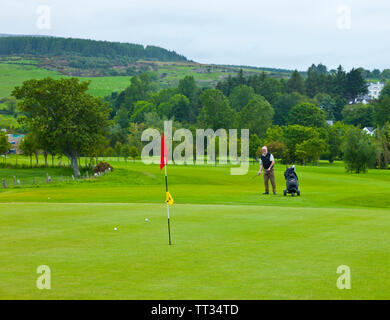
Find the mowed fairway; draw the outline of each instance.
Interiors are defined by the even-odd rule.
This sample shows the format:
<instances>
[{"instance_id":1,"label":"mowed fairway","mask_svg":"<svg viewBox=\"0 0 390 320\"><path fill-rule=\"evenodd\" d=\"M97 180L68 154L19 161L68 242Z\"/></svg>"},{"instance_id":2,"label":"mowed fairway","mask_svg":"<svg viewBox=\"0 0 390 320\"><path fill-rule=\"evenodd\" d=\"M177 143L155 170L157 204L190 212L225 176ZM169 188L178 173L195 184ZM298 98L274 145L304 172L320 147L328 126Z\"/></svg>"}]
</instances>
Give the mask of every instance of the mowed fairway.
<instances>
[{"instance_id":1,"label":"mowed fairway","mask_svg":"<svg viewBox=\"0 0 390 320\"><path fill-rule=\"evenodd\" d=\"M0 249L0 298L7 299L284 299L390 299L390 171L372 171L365 175L351 175L346 173L341 165L323 165L319 167L297 167L303 193L301 198L283 197L283 165L276 171L279 195L275 196L260 196L263 189L260 179L249 179L256 174L257 167L252 166L249 175L240 177L230 176L228 167L169 166L170 191L176 202L171 211L172 221L173 246L168 247L167 226L163 175L157 166L110 161L116 169L102 178L78 182L60 182L47 186L43 184L38 187L12 187L0 192L0 235L2 242ZM36 287L38 265L49 265L52 273L52 289L40 291ZM337 268L340 264L351 267L352 290L337 290ZM43 175L45 169L1 170L0 177L8 179L16 174L26 181L34 175ZM55 178L56 169L49 173Z\"/></svg>"}]
</instances>

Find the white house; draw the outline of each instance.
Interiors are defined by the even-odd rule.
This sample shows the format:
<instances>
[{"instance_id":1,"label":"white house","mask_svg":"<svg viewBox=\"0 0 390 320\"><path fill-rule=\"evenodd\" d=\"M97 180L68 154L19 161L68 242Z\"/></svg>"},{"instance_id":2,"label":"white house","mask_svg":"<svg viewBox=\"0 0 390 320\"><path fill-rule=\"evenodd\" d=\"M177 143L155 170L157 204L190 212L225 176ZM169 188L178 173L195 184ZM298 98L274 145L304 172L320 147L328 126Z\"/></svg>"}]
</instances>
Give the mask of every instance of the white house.
<instances>
[{"instance_id":1,"label":"white house","mask_svg":"<svg viewBox=\"0 0 390 320\"><path fill-rule=\"evenodd\" d=\"M362 131L364 131L368 134L372 136L375 134L375 129L371 127L366 127L362 129L364 130Z\"/></svg>"},{"instance_id":2,"label":"white house","mask_svg":"<svg viewBox=\"0 0 390 320\"><path fill-rule=\"evenodd\" d=\"M368 88L368 96L372 99L378 99L380 94L383 89L385 85L383 83L379 82L375 83L370 83L367 88Z\"/></svg>"}]
</instances>

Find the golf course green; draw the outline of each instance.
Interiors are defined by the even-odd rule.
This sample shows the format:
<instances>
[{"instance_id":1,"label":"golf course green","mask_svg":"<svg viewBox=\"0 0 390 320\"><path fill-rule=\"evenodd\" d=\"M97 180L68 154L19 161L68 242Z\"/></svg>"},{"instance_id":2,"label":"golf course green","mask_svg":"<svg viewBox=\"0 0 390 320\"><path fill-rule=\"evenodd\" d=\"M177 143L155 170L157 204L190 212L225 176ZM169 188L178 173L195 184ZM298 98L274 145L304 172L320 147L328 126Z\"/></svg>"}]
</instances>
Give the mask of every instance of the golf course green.
<instances>
[{"instance_id":1,"label":"golf course green","mask_svg":"<svg viewBox=\"0 0 390 320\"><path fill-rule=\"evenodd\" d=\"M168 246L167 220L164 176L157 165L109 160L115 171L101 177L73 181L71 169L66 168L0 169L0 179L6 179L9 188L0 190L0 299L390 299L390 170L371 170L366 174L347 174L342 163L329 164L322 161L319 167L309 166L296 167L300 183L302 197L284 197L284 165L276 165L278 195L263 196L263 177L254 178L259 167L252 165L247 176L231 176L229 166L168 166L169 189L176 203L170 208L173 246ZM49 265L51 272L51 290L37 289L37 268L42 265ZM337 286L337 268L344 265L351 269L351 290L340 290ZM21 185L12 186L13 175L20 179ZM54 182L46 184L44 178L47 171ZM19 163L29 164L29 159L18 159ZM37 178L38 185L32 185L32 178Z\"/></svg>"}]
</instances>

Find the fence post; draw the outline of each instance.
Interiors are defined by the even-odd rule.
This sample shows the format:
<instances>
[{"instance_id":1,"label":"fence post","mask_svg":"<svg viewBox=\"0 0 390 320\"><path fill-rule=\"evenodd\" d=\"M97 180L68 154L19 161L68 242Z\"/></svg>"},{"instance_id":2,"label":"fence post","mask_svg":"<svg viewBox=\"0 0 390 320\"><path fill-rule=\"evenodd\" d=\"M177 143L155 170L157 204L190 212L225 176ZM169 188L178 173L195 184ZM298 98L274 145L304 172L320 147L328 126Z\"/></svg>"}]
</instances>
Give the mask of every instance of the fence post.
<instances>
[{"instance_id":1,"label":"fence post","mask_svg":"<svg viewBox=\"0 0 390 320\"><path fill-rule=\"evenodd\" d=\"M36 185L36 180L34 176L33 181L33 185Z\"/></svg>"},{"instance_id":2,"label":"fence post","mask_svg":"<svg viewBox=\"0 0 390 320\"><path fill-rule=\"evenodd\" d=\"M3 179L2 182L3 188L7 188L6 179Z\"/></svg>"},{"instance_id":3,"label":"fence post","mask_svg":"<svg viewBox=\"0 0 390 320\"><path fill-rule=\"evenodd\" d=\"M16 178L17 177L13 176L13 184L15 187L16 183Z\"/></svg>"}]
</instances>

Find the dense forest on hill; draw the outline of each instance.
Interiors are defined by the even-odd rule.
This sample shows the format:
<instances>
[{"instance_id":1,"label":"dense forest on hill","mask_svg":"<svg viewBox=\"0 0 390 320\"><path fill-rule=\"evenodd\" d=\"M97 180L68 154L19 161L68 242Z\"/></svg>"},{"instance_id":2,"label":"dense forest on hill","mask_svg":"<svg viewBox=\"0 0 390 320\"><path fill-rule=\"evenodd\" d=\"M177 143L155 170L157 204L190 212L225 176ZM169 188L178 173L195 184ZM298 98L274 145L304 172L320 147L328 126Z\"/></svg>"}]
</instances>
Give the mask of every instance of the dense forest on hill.
<instances>
[{"instance_id":1,"label":"dense forest on hill","mask_svg":"<svg viewBox=\"0 0 390 320\"><path fill-rule=\"evenodd\" d=\"M155 46L145 46L137 44L99 41L80 39L44 37L17 36L19 37L0 37L0 55L26 54L49 55L62 55L71 53L86 57L102 57L107 58L128 57L135 59L149 59L163 61L188 61L185 57L174 52Z\"/></svg>"},{"instance_id":2,"label":"dense forest on hill","mask_svg":"<svg viewBox=\"0 0 390 320\"><path fill-rule=\"evenodd\" d=\"M153 69L153 62L180 63L187 63L188 60L183 56L171 51L155 46L145 46L136 44L100 41L67 38L49 37L17 36L11 36L9 37L0 37L0 58L21 57L27 60L39 60L38 66L45 69L57 71L64 75L89 77L110 76L133 76Z\"/></svg>"}]
</instances>

